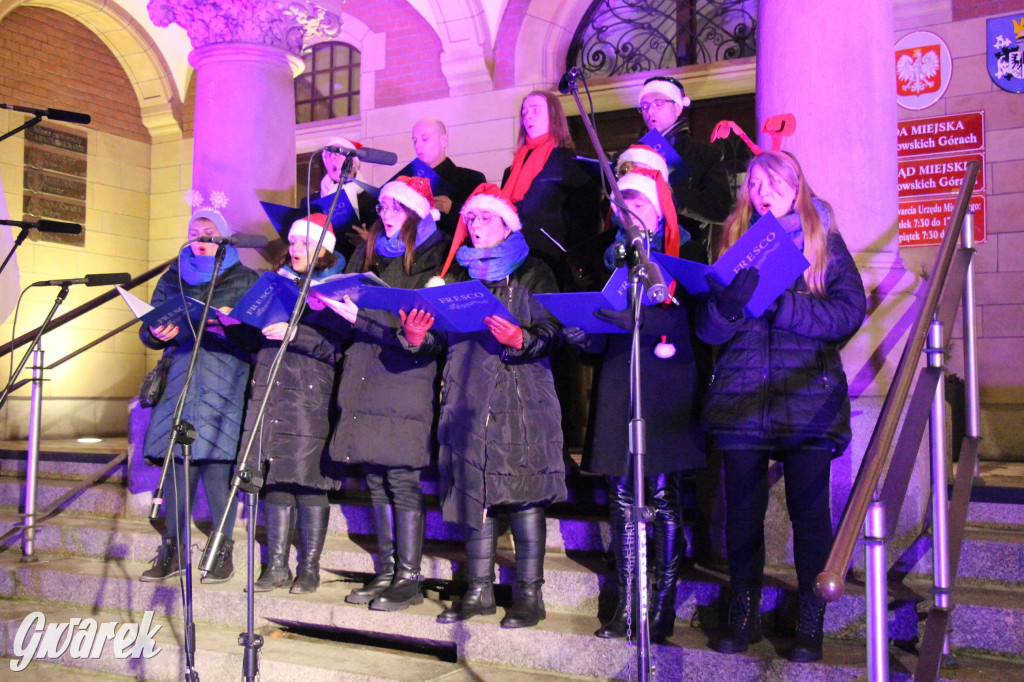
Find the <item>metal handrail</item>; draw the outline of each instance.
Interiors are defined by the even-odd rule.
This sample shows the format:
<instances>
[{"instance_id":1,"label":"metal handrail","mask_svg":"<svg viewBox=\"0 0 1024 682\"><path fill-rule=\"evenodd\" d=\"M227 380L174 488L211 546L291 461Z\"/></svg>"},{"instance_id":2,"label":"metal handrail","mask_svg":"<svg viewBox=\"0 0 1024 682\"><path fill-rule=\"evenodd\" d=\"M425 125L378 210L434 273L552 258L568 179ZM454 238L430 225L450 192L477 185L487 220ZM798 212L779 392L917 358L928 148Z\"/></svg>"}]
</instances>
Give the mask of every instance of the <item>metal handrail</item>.
<instances>
[{"instance_id":1,"label":"metal handrail","mask_svg":"<svg viewBox=\"0 0 1024 682\"><path fill-rule=\"evenodd\" d=\"M860 537L869 506L876 495L880 479L888 464L897 427L905 406L930 326L946 280L977 176L981 169L980 162L970 161L959 194L931 275L926 283L927 291L896 370L890 389L885 397L881 411L845 509L824 571L816 578L815 591L826 601L835 601L844 594L845 578L856 543Z\"/></svg>"},{"instance_id":2,"label":"metal handrail","mask_svg":"<svg viewBox=\"0 0 1024 682\"><path fill-rule=\"evenodd\" d=\"M47 327L45 333L51 332L65 324L95 309L118 296L116 289L112 288L107 291L80 305L68 312L53 319ZM141 274L122 286L123 289L129 290L147 281L160 274L177 259L169 259L169 260ZM38 327L0 346L0 357L32 341L38 332ZM77 354L77 350L72 354Z\"/></svg>"}]
</instances>

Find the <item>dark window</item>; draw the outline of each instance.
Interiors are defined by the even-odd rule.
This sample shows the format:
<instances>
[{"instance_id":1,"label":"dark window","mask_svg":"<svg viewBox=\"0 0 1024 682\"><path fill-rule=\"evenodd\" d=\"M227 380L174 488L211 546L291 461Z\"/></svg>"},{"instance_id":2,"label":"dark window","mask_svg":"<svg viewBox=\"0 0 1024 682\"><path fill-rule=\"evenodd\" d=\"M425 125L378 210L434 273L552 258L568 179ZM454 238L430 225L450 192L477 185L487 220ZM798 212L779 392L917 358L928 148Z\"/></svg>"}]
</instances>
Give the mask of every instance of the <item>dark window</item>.
<instances>
[{"instance_id":1,"label":"dark window","mask_svg":"<svg viewBox=\"0 0 1024 682\"><path fill-rule=\"evenodd\" d=\"M296 123L303 123L357 115L359 111L360 52L349 45L338 42L319 43L303 52L305 71L295 79Z\"/></svg>"}]
</instances>

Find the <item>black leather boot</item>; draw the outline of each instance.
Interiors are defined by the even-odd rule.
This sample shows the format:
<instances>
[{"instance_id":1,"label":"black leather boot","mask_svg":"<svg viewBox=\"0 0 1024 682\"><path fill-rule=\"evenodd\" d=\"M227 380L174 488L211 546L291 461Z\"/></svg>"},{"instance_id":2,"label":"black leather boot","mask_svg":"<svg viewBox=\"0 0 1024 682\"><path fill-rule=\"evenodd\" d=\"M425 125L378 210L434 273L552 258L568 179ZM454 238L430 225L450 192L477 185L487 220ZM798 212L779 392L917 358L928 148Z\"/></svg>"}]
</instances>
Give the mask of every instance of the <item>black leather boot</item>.
<instances>
[{"instance_id":1,"label":"black leather boot","mask_svg":"<svg viewBox=\"0 0 1024 682\"><path fill-rule=\"evenodd\" d=\"M494 519L489 516L484 520L481 530L471 530L466 541L467 563L469 586L461 600L454 603L437 617L437 622L444 624L462 621L477 615L488 615L496 613L493 585L495 576L494 569L497 536Z\"/></svg>"},{"instance_id":2,"label":"black leather boot","mask_svg":"<svg viewBox=\"0 0 1024 682\"><path fill-rule=\"evenodd\" d=\"M233 562L233 549L234 541L231 539L225 539L222 543L212 568L201 579L201 584L215 584L228 581L233 575L234 571Z\"/></svg>"},{"instance_id":3,"label":"black leather boot","mask_svg":"<svg viewBox=\"0 0 1024 682\"><path fill-rule=\"evenodd\" d=\"M298 506L298 519L301 542L301 555L298 562L296 578L289 591L294 594L312 593L317 591L320 583L320 559L323 549L328 526L330 508L327 504L320 506Z\"/></svg>"},{"instance_id":4,"label":"black leather boot","mask_svg":"<svg viewBox=\"0 0 1024 682\"><path fill-rule=\"evenodd\" d=\"M811 591L800 591L798 595L798 624L794 646L790 649L787 655L788 659L795 662L812 662L821 660L823 656L823 626L826 602Z\"/></svg>"},{"instance_id":5,"label":"black leather boot","mask_svg":"<svg viewBox=\"0 0 1024 682\"><path fill-rule=\"evenodd\" d=\"M421 589L421 564L425 525L425 512L421 510L395 510L396 569L392 583L371 602L370 610L391 611L404 609L411 605L422 603L424 598Z\"/></svg>"},{"instance_id":6,"label":"black leather boot","mask_svg":"<svg viewBox=\"0 0 1024 682\"><path fill-rule=\"evenodd\" d=\"M265 592L290 584L292 580L292 574L288 565L291 541L295 518L295 507L267 504L265 508L268 560L253 588L253 592Z\"/></svg>"},{"instance_id":7,"label":"black leather boot","mask_svg":"<svg viewBox=\"0 0 1024 682\"><path fill-rule=\"evenodd\" d=\"M632 504L633 495L629 487L629 479L622 477L609 477L609 507L612 535L612 541L616 559L617 595L617 605L611 619L594 633L599 638L624 638L627 634L627 604L633 604L630 592L632 584L630 576L635 580L634 561L632 549L636 544L626 541L632 537L633 529L628 525L629 511ZM635 617L632 626L636 627Z\"/></svg>"},{"instance_id":8,"label":"black leather boot","mask_svg":"<svg viewBox=\"0 0 1024 682\"><path fill-rule=\"evenodd\" d=\"M740 653L746 651L749 645L755 643L761 639L761 625L759 609L760 603L760 589L734 589L731 599L728 618L729 632L714 645L715 650L721 653Z\"/></svg>"},{"instance_id":9,"label":"black leather boot","mask_svg":"<svg viewBox=\"0 0 1024 682\"><path fill-rule=\"evenodd\" d=\"M531 507L510 513L510 523L515 547L516 567L516 592L512 606L501 621L501 628L521 628L534 626L546 617L542 594L543 576L543 564L545 552L546 534L545 511L544 507Z\"/></svg>"},{"instance_id":10,"label":"black leather boot","mask_svg":"<svg viewBox=\"0 0 1024 682\"><path fill-rule=\"evenodd\" d=\"M390 585L395 573L395 536L393 510L391 505L373 505L374 521L377 536L380 571L365 586L353 589L345 599L346 603L359 604L368 604Z\"/></svg>"},{"instance_id":11,"label":"black leather boot","mask_svg":"<svg viewBox=\"0 0 1024 682\"><path fill-rule=\"evenodd\" d=\"M152 567L141 574L140 580L144 582L161 581L179 575L185 564L185 553L189 549L176 538L164 537Z\"/></svg>"},{"instance_id":12,"label":"black leather boot","mask_svg":"<svg viewBox=\"0 0 1024 682\"><path fill-rule=\"evenodd\" d=\"M685 539L682 532L682 518L679 497L679 478L677 472L648 478L648 483L653 484L649 502L654 510L654 555L655 584L651 600L649 620L650 641L662 644L673 633L676 615L675 604L681 556L685 553Z\"/></svg>"}]
</instances>

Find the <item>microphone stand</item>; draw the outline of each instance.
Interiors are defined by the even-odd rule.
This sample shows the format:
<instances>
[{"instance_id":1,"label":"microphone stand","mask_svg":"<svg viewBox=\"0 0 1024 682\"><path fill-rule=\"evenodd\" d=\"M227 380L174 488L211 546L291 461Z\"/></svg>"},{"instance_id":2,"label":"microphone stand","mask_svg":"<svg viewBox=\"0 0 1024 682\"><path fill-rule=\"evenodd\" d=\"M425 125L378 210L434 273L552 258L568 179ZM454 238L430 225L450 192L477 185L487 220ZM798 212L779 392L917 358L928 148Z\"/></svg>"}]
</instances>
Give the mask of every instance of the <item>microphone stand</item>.
<instances>
[{"instance_id":1,"label":"microphone stand","mask_svg":"<svg viewBox=\"0 0 1024 682\"><path fill-rule=\"evenodd\" d=\"M172 463L174 445L180 445L183 459L184 519L178 519L177 524L179 531L184 527L185 562L184 579L184 624L185 678L186 682L199 682L199 675L195 668L195 625L193 615L193 604L191 546L191 507L189 479L192 444L198 436L195 426L182 419L183 412L199 354L213 295L221 266L226 255L226 244L219 244L216 253L210 283L205 297L199 327L196 332L183 387L176 404L172 419L172 427L158 486L155 492L150 512L150 519L155 519L163 502L162 493L168 471ZM172 481L178 497L183 492L177 490L177 476ZM176 544L176 551L180 551L181 541ZM177 508L167 512L177 515ZM179 553L178 561L180 567L182 558Z\"/></svg>"},{"instance_id":2,"label":"microphone stand","mask_svg":"<svg viewBox=\"0 0 1024 682\"><path fill-rule=\"evenodd\" d=\"M23 130L31 127L41 122L42 118L42 114L37 114L21 125L0 136L0 142L10 137Z\"/></svg>"},{"instance_id":3,"label":"microphone stand","mask_svg":"<svg viewBox=\"0 0 1024 682\"><path fill-rule=\"evenodd\" d=\"M22 227L14 242L13 246L0 266L0 272L2 272L13 256L16 250L25 240L31 228L26 227Z\"/></svg>"},{"instance_id":4,"label":"microphone stand","mask_svg":"<svg viewBox=\"0 0 1024 682\"><path fill-rule=\"evenodd\" d=\"M45 332L57 309L65 299L69 292L70 284L63 284L60 289L51 308L43 322L39 327L36 335L15 370L12 374L7 385L0 396L0 408L2 408L10 394L14 389L15 381L17 377L23 369L34 348L40 343L41 337Z\"/></svg>"},{"instance_id":5,"label":"microphone stand","mask_svg":"<svg viewBox=\"0 0 1024 682\"><path fill-rule=\"evenodd\" d=\"M239 634L238 643L244 648L242 678L247 682L256 682L259 678L259 654L264 642L263 637L255 632L254 576L256 561L256 545L255 538L258 494L264 483L261 461L253 468L247 467L256 437L260 433L272 388L284 356L291 342L292 335L304 310L311 281L315 258L323 244L327 231L323 229L301 281L299 296L293 308L287 329L271 365L263 397L250 430L249 437L236 465L236 469L228 499L232 499L240 490L246 493L247 534L246 617L246 631ZM212 569L221 546L226 538L224 531L231 509L229 504L207 544L200 562L200 573L205 576ZM339 185L328 214L328 222L334 213L343 184ZM347 156L343 172L350 167L354 149ZM310 213L310 206L307 200L307 226Z\"/></svg>"},{"instance_id":6,"label":"microphone stand","mask_svg":"<svg viewBox=\"0 0 1024 682\"><path fill-rule=\"evenodd\" d=\"M638 682L646 682L654 676L650 651L647 567L647 522L653 517L652 510L645 505L645 488L646 426L642 415L641 364L639 320L646 282L649 297L659 303L667 296L667 290L659 268L648 260L641 231L636 228L628 211L622 210L621 215L625 223L627 235L627 263L630 269L629 301L633 320L630 372L631 418L629 425L629 454L633 467L633 504L627 516L627 524L634 525L634 590L633 601L637 624L636 634ZM576 83L577 74L570 71L567 75L567 90L572 93L583 122L599 160L599 165L612 192L614 202L623 207L625 203L593 124L585 114Z\"/></svg>"}]
</instances>

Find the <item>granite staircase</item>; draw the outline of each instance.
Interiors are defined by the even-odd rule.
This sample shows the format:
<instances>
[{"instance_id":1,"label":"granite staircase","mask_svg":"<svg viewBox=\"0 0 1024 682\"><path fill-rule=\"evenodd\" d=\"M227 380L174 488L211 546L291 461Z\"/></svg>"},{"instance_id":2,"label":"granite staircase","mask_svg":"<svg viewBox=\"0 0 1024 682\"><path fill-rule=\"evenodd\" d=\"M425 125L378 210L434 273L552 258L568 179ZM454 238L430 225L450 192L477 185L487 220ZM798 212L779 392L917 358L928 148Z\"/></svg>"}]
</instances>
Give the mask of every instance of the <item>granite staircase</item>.
<instances>
[{"instance_id":1,"label":"granite staircase","mask_svg":"<svg viewBox=\"0 0 1024 682\"><path fill-rule=\"evenodd\" d=\"M319 592L294 596L281 589L256 596L256 627L266 637L259 665L263 680L425 680L466 681L628 679L637 651L621 641L600 640L592 633L614 607L614 576L606 558L609 534L604 512L604 494L599 477L572 476L571 500L550 510L544 594L549 616L535 628L505 631L498 626L504 611L451 626L435 623L445 601L461 591L462 552L459 531L443 523L437 508L437 479L427 476L423 485L429 501L424 568L425 603L400 612L375 612L343 602L345 594L371 574L375 547L368 497L354 476L334 500ZM146 517L155 469L131 460L39 522L36 535L36 562L21 562L20 535L8 532L17 524L24 493L24 445L0 446L0 646L0 679L182 680L182 602L178 580L145 584L137 579L157 551L158 535ZM721 568L688 562L680 579L675 632L667 644L652 647L657 680L865 680L864 593L856 574L848 581L847 594L827 611L825 659L817 664L793 664L781 657L793 628L795 577L783 566L769 572L762 605L767 638L743 655L721 655L707 645L722 625L726 577ZM982 489L972 504L956 593L951 642L960 667L942 670L943 680L1019 680L1024 650L1024 465ZM99 658L31 662L24 673L11 672L18 628L28 614L41 610L51 624L89 617L99 622L138 622L152 609L161 653L149 659L118 659L109 651ZM236 640L245 627L245 519L240 517L234 533L236 576L226 584L201 585L195 572L196 665L203 680L240 679L243 653ZM908 679L916 663L914 647L930 596L927 551L904 556L890 574L892 679ZM128 445L123 441L85 451L57 444L46 447L40 469L39 506L44 507ZM509 536L499 541L499 607L510 604L513 560ZM193 537L193 559L197 564L210 525L201 521Z\"/></svg>"}]
</instances>

